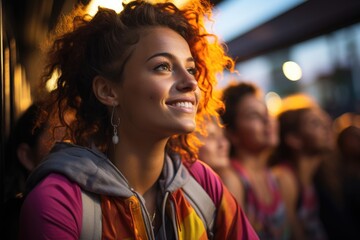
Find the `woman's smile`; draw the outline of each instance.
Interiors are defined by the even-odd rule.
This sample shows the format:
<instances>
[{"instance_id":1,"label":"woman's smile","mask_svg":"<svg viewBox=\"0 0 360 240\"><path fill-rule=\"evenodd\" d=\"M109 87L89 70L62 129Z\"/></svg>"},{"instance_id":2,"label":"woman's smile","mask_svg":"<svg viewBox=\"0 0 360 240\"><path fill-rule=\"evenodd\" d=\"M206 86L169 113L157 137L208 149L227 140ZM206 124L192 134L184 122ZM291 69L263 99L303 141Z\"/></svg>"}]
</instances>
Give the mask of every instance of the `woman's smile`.
<instances>
[{"instance_id":1,"label":"woman's smile","mask_svg":"<svg viewBox=\"0 0 360 240\"><path fill-rule=\"evenodd\" d=\"M191 97L193 98L181 98L173 100L167 101L166 104L169 108L174 110L177 111L185 113L190 113L195 114L197 109L197 102L195 97Z\"/></svg>"}]
</instances>

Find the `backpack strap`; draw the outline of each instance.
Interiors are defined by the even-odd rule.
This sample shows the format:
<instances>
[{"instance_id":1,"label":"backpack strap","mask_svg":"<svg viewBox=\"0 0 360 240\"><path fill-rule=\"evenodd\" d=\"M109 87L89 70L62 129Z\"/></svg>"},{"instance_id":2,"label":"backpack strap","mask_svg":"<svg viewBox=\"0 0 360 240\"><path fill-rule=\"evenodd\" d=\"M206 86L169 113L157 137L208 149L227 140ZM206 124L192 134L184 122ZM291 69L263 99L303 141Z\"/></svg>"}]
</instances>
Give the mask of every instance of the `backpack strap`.
<instances>
[{"instance_id":1,"label":"backpack strap","mask_svg":"<svg viewBox=\"0 0 360 240\"><path fill-rule=\"evenodd\" d=\"M80 240L100 240L102 235L102 227L101 214L102 216L101 210L100 197L97 195L93 193L82 190L81 189L82 201L83 210L82 219L82 227L80 236Z\"/></svg>"},{"instance_id":2,"label":"backpack strap","mask_svg":"<svg viewBox=\"0 0 360 240\"><path fill-rule=\"evenodd\" d=\"M216 207L213 201L202 186L197 182L193 176L190 176L190 178L182 188L186 194L186 195L192 206L201 218L207 229L207 232L209 239L212 239L214 235L213 231L216 213Z\"/></svg>"}]
</instances>

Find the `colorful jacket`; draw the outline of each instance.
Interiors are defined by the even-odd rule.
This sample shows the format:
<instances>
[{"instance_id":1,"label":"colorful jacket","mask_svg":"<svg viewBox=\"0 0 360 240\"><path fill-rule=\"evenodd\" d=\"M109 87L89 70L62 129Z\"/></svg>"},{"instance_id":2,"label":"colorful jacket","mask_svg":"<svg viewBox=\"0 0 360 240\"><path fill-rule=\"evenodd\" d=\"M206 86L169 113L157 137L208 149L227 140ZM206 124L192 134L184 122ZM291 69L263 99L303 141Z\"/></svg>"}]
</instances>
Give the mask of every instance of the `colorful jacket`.
<instances>
[{"instance_id":1,"label":"colorful jacket","mask_svg":"<svg viewBox=\"0 0 360 240\"><path fill-rule=\"evenodd\" d=\"M102 222L102 239L180 239L184 240L193 239L207 239L206 227L189 201L185 196L182 186L188 181L191 174L206 191L214 202L216 209L214 233L214 239L259 239L250 225L245 215L229 192L209 167L198 161L186 168L177 155L166 155L162 176L164 176L159 182L161 192L160 207L162 223L160 229L154 234L148 212L145 207L145 202L141 195L132 189L123 175L111 162L106 156L98 151L64 143L56 145L45 161L35 170L28 180L27 188L29 192L24 202L20 218L20 239L79 239L82 225L82 206L81 191L83 190L100 195L101 200Z\"/></svg>"}]
</instances>

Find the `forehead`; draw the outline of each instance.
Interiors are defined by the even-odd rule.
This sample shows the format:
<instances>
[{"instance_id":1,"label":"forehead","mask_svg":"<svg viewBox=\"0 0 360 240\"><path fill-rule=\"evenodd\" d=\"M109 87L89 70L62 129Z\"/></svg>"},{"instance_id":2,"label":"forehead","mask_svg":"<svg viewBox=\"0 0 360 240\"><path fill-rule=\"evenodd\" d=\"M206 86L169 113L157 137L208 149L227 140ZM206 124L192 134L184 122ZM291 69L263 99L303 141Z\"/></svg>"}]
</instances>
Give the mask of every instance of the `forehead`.
<instances>
[{"instance_id":1,"label":"forehead","mask_svg":"<svg viewBox=\"0 0 360 240\"><path fill-rule=\"evenodd\" d=\"M144 28L139 31L140 38L137 44L135 49L134 54L138 54L147 55L152 54L155 52L174 52L178 55L187 57L191 56L191 54L189 46L185 39L179 34L173 30L169 28L165 27L161 27L150 27Z\"/></svg>"},{"instance_id":2,"label":"forehead","mask_svg":"<svg viewBox=\"0 0 360 240\"><path fill-rule=\"evenodd\" d=\"M257 96L252 94L249 94L245 96L238 102L237 107L237 112L240 113L244 113L256 111L264 111L266 110L266 106L264 102L258 97Z\"/></svg>"}]
</instances>

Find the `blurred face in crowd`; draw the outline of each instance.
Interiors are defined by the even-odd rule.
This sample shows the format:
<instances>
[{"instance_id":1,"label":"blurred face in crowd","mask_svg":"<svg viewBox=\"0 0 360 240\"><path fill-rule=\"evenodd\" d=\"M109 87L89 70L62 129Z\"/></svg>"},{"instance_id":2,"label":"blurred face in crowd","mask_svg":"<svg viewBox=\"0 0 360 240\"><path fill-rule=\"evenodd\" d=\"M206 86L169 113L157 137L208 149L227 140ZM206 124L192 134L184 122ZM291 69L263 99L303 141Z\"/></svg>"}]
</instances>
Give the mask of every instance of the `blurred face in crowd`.
<instances>
[{"instance_id":1,"label":"blurred face in crowd","mask_svg":"<svg viewBox=\"0 0 360 240\"><path fill-rule=\"evenodd\" d=\"M305 112L301 118L301 125L299 129L299 137L301 138L302 146L302 150L310 154L315 154L329 151L329 150L333 149L334 145L334 137L331 128L331 120L329 116L325 112L320 109L312 109Z\"/></svg>"},{"instance_id":2,"label":"blurred face in crowd","mask_svg":"<svg viewBox=\"0 0 360 240\"><path fill-rule=\"evenodd\" d=\"M199 136L199 140L203 143L199 150L199 158L213 168L226 166L229 162L229 148L230 144L224 134L224 130L220 127L213 121L209 121L206 126L208 135L206 136Z\"/></svg>"},{"instance_id":3,"label":"blurred face in crowd","mask_svg":"<svg viewBox=\"0 0 360 240\"><path fill-rule=\"evenodd\" d=\"M348 159L345 160L351 160L349 159L357 160L360 164L360 128L355 126L350 126L346 128L340 133L340 136L338 142L339 148L344 157Z\"/></svg>"},{"instance_id":4,"label":"blurred face in crowd","mask_svg":"<svg viewBox=\"0 0 360 240\"><path fill-rule=\"evenodd\" d=\"M276 146L278 142L277 128L277 124L275 120L269 116L267 108L264 102L255 95L247 95L238 103L236 121L235 126L235 130L232 134L231 138L235 147L239 149L242 149L253 152L255 151L257 152L265 150Z\"/></svg>"}]
</instances>

